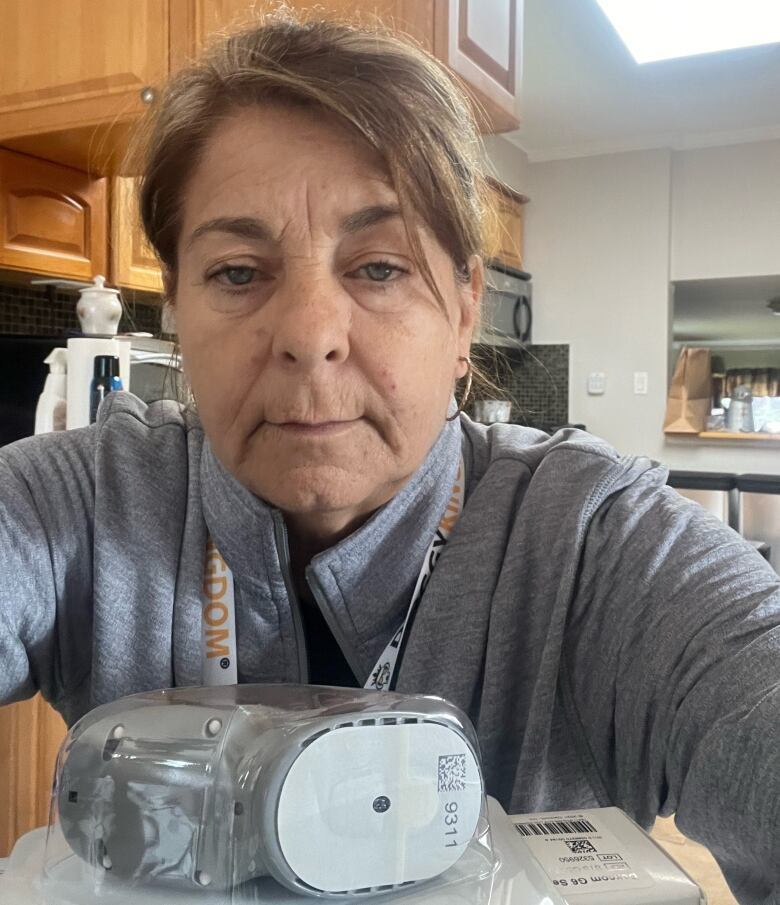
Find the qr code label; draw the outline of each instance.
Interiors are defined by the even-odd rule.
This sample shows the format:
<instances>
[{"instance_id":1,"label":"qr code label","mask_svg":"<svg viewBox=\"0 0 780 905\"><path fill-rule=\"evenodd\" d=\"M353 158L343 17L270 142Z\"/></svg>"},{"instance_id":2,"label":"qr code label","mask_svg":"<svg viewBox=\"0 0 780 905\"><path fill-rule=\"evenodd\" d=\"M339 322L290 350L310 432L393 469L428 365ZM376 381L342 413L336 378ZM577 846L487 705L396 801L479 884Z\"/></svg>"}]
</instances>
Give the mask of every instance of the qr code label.
<instances>
[{"instance_id":1,"label":"qr code label","mask_svg":"<svg viewBox=\"0 0 780 905\"><path fill-rule=\"evenodd\" d=\"M466 754L456 754L452 755L440 756L438 760L438 792L460 792L465 790L466 784Z\"/></svg>"},{"instance_id":2,"label":"qr code label","mask_svg":"<svg viewBox=\"0 0 780 905\"><path fill-rule=\"evenodd\" d=\"M565 840L567 846L572 853L578 854L595 853L597 849L587 840Z\"/></svg>"}]
</instances>

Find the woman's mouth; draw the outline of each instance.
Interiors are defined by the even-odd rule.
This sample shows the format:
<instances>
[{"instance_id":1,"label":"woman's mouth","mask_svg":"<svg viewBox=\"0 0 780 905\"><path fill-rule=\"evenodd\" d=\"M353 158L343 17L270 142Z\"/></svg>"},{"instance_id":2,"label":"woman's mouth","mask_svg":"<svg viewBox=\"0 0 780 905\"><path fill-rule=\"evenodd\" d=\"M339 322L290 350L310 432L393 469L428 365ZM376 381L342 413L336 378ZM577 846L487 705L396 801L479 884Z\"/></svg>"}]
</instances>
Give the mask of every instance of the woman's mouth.
<instances>
[{"instance_id":1,"label":"woman's mouth","mask_svg":"<svg viewBox=\"0 0 780 905\"><path fill-rule=\"evenodd\" d=\"M313 422L306 422L290 421L277 423L273 425L286 434L301 437L332 437L346 432L355 427L361 419L357 419Z\"/></svg>"}]
</instances>

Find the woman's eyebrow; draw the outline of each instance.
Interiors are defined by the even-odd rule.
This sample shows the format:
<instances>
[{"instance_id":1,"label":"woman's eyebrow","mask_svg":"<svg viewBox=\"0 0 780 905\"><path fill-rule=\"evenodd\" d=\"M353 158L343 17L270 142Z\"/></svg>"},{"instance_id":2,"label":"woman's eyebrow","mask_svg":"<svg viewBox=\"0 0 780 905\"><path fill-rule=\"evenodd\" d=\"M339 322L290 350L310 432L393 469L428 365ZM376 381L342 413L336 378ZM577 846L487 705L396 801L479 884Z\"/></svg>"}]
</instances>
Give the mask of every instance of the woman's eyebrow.
<instances>
[{"instance_id":1,"label":"woman's eyebrow","mask_svg":"<svg viewBox=\"0 0 780 905\"><path fill-rule=\"evenodd\" d=\"M374 205L362 209L344 218L340 225L341 232L353 234L383 221L401 216L399 207L395 205Z\"/></svg>"},{"instance_id":2,"label":"woman's eyebrow","mask_svg":"<svg viewBox=\"0 0 780 905\"><path fill-rule=\"evenodd\" d=\"M254 241L279 242L270 226L261 219L252 217L219 217L204 222L194 229L187 243L188 248L204 235L213 232L227 233L241 238ZM389 219L400 217L400 209L394 205L372 205L352 213L340 222L340 232L353 234Z\"/></svg>"},{"instance_id":3,"label":"woman's eyebrow","mask_svg":"<svg viewBox=\"0 0 780 905\"><path fill-rule=\"evenodd\" d=\"M274 242L276 239L270 227L262 220L251 217L218 217L200 224L192 233L187 242L187 248L191 247L202 236L212 232L227 233L242 238L257 241Z\"/></svg>"}]
</instances>

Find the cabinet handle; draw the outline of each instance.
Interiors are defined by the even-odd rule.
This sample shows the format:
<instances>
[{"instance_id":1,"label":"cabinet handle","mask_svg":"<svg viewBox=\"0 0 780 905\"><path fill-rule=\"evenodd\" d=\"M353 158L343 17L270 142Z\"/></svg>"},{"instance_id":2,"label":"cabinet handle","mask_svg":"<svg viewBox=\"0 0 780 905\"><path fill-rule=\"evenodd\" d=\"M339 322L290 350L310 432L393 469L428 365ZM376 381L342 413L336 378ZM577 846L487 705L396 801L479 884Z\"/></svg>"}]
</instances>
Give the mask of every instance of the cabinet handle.
<instances>
[{"instance_id":1,"label":"cabinet handle","mask_svg":"<svg viewBox=\"0 0 780 905\"><path fill-rule=\"evenodd\" d=\"M157 97L157 93L155 89L150 86L146 86L139 92L141 101L145 104L149 105L155 101Z\"/></svg>"}]
</instances>

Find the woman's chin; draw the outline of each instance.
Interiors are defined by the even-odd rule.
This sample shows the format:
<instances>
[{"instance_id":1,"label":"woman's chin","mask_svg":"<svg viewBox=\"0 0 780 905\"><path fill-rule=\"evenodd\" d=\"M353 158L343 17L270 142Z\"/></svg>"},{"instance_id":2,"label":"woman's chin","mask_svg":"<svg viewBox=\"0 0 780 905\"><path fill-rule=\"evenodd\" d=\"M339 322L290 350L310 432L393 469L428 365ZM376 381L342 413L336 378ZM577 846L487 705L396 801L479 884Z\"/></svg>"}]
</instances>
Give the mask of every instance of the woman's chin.
<instances>
[{"instance_id":1,"label":"woman's chin","mask_svg":"<svg viewBox=\"0 0 780 905\"><path fill-rule=\"evenodd\" d=\"M258 431L228 467L239 481L254 494L299 522L349 524L354 527L389 500L406 482L417 466L416 461L408 462L378 436L378 432L361 427L353 437L338 436L309 442L307 438L295 442L285 436L283 443L266 431Z\"/></svg>"},{"instance_id":2,"label":"woman's chin","mask_svg":"<svg viewBox=\"0 0 780 905\"><path fill-rule=\"evenodd\" d=\"M284 513L302 517L344 513L370 512L379 507L394 494L395 483L390 487L377 475L369 476L346 464L332 464L328 463L284 469L273 475L266 473L254 480L249 476L241 476L241 480L257 495Z\"/></svg>"}]
</instances>

